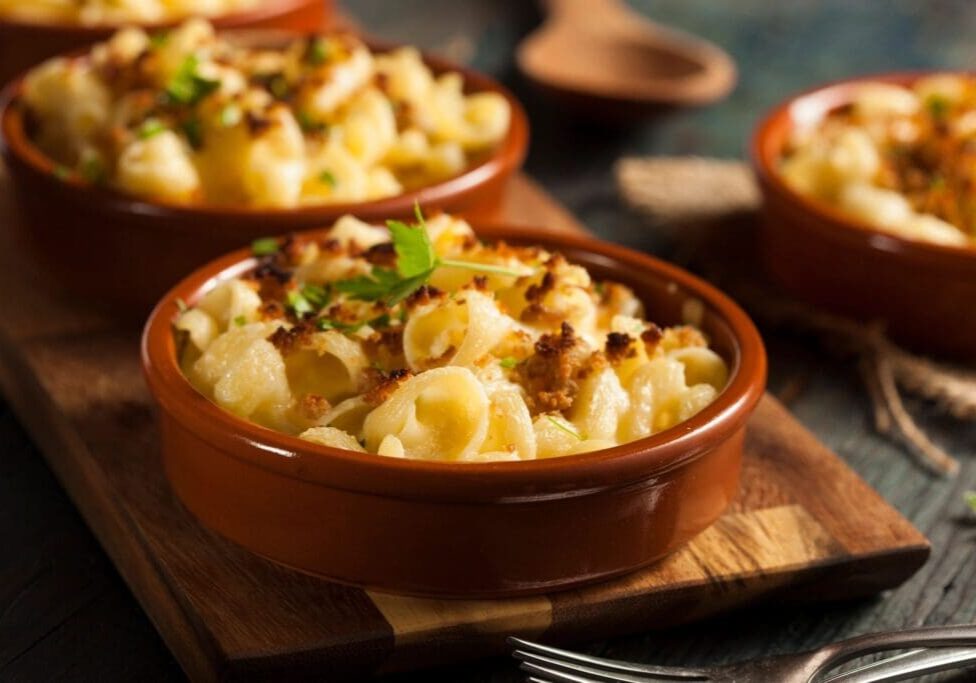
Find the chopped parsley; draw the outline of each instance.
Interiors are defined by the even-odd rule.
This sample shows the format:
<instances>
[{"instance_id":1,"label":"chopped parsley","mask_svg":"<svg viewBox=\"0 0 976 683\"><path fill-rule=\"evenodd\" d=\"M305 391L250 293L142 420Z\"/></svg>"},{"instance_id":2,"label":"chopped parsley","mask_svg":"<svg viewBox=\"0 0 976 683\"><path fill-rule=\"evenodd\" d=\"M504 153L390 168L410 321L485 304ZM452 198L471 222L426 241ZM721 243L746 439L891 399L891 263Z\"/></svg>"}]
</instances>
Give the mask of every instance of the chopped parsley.
<instances>
[{"instance_id":1,"label":"chopped parsley","mask_svg":"<svg viewBox=\"0 0 976 683\"><path fill-rule=\"evenodd\" d=\"M181 128L189 143L193 149L200 149L203 144L202 128L199 119L195 118L191 118L181 123Z\"/></svg>"},{"instance_id":2,"label":"chopped parsley","mask_svg":"<svg viewBox=\"0 0 976 683\"><path fill-rule=\"evenodd\" d=\"M306 110L299 110L296 114L296 118L299 125L302 130L307 133L320 133L326 130L327 126L324 122L315 119Z\"/></svg>"},{"instance_id":3,"label":"chopped parsley","mask_svg":"<svg viewBox=\"0 0 976 683\"><path fill-rule=\"evenodd\" d=\"M324 170L320 172L318 177L319 181L330 186L330 187L335 188L338 183L333 173L328 170Z\"/></svg>"},{"instance_id":4,"label":"chopped parsley","mask_svg":"<svg viewBox=\"0 0 976 683\"><path fill-rule=\"evenodd\" d=\"M316 322L317 329L321 331L333 330L352 333L356 332L366 325L375 328L381 328L389 326L390 320L390 316L386 314L382 314L370 320L352 323L347 323L326 318L319 318Z\"/></svg>"},{"instance_id":5,"label":"chopped parsley","mask_svg":"<svg viewBox=\"0 0 976 683\"><path fill-rule=\"evenodd\" d=\"M260 74L252 77L252 81L264 87L277 99L281 100L287 98L291 91L291 87L283 73L279 72Z\"/></svg>"},{"instance_id":6,"label":"chopped parsley","mask_svg":"<svg viewBox=\"0 0 976 683\"><path fill-rule=\"evenodd\" d=\"M246 315L237 315L233 320L235 325L240 327L244 326L247 322Z\"/></svg>"},{"instance_id":7,"label":"chopped parsley","mask_svg":"<svg viewBox=\"0 0 976 683\"><path fill-rule=\"evenodd\" d=\"M329 301L331 297L328 289L322 286L308 283L302 286L300 290L303 297L317 310L323 308Z\"/></svg>"},{"instance_id":8,"label":"chopped parsley","mask_svg":"<svg viewBox=\"0 0 976 683\"><path fill-rule=\"evenodd\" d=\"M150 46L155 49L161 48L168 43L170 36L169 31L159 31L152 33L149 37Z\"/></svg>"},{"instance_id":9,"label":"chopped parsley","mask_svg":"<svg viewBox=\"0 0 976 683\"><path fill-rule=\"evenodd\" d=\"M976 491L968 491L964 494L964 498L967 504L976 513Z\"/></svg>"},{"instance_id":10,"label":"chopped parsley","mask_svg":"<svg viewBox=\"0 0 976 683\"><path fill-rule=\"evenodd\" d=\"M303 317L307 314L314 312L314 307L302 293L298 290L292 290L287 293L286 298L288 307L292 309L296 316Z\"/></svg>"},{"instance_id":11,"label":"chopped parsley","mask_svg":"<svg viewBox=\"0 0 976 683\"><path fill-rule=\"evenodd\" d=\"M314 37L309 42L306 54L306 60L310 65L319 66L323 64L328 60L330 52L330 46L327 40L320 37Z\"/></svg>"},{"instance_id":12,"label":"chopped parsley","mask_svg":"<svg viewBox=\"0 0 976 683\"><path fill-rule=\"evenodd\" d=\"M277 239L272 237L266 237L254 240L251 245L251 251L256 256L267 256L278 252L279 246Z\"/></svg>"},{"instance_id":13,"label":"chopped parsley","mask_svg":"<svg viewBox=\"0 0 976 683\"><path fill-rule=\"evenodd\" d=\"M508 369L513 369L519 364L519 360L511 356L508 356L500 359L499 363L503 368Z\"/></svg>"},{"instance_id":14,"label":"chopped parsley","mask_svg":"<svg viewBox=\"0 0 976 683\"><path fill-rule=\"evenodd\" d=\"M325 318L319 318L316 322L317 330L324 331L332 330L353 332L359 329L362 325L362 323L345 323Z\"/></svg>"},{"instance_id":15,"label":"chopped parsley","mask_svg":"<svg viewBox=\"0 0 976 683\"><path fill-rule=\"evenodd\" d=\"M369 320L367 324L371 327L376 328L384 328L390 326L391 319L388 314L382 314L373 319Z\"/></svg>"},{"instance_id":16,"label":"chopped parsley","mask_svg":"<svg viewBox=\"0 0 976 683\"><path fill-rule=\"evenodd\" d=\"M925 104L931 117L937 120L941 120L945 118L949 111L950 107L950 103L948 99L940 95L935 94L930 96L925 100Z\"/></svg>"},{"instance_id":17,"label":"chopped parsley","mask_svg":"<svg viewBox=\"0 0 976 683\"><path fill-rule=\"evenodd\" d=\"M551 415L547 415L547 420L556 427L566 433L581 441L586 439L567 423L568 422Z\"/></svg>"},{"instance_id":18,"label":"chopped parsley","mask_svg":"<svg viewBox=\"0 0 976 683\"><path fill-rule=\"evenodd\" d=\"M427 233L425 221L419 206L415 205L416 224L412 226L400 221L387 221L397 259L397 269L374 267L370 274L334 283L337 289L355 299L367 301L383 301L388 306L394 306L425 284L436 269L443 266L455 267L485 273L491 273L515 277L523 276L527 273L494 265L450 259L442 259L437 256Z\"/></svg>"},{"instance_id":19,"label":"chopped parsley","mask_svg":"<svg viewBox=\"0 0 976 683\"><path fill-rule=\"evenodd\" d=\"M61 181L65 181L71 178L72 174L72 170L68 167L64 165L60 164L55 164L52 172L55 177Z\"/></svg>"},{"instance_id":20,"label":"chopped parsley","mask_svg":"<svg viewBox=\"0 0 976 683\"><path fill-rule=\"evenodd\" d=\"M176 104L187 105L194 105L215 91L220 87L220 81L215 79L209 79L199 74L199 60L197 56L192 54L186 57L168 83L165 92L169 101Z\"/></svg>"},{"instance_id":21,"label":"chopped parsley","mask_svg":"<svg viewBox=\"0 0 976 683\"><path fill-rule=\"evenodd\" d=\"M137 132L139 139L143 140L151 138L167 129L166 126L161 120L154 118L148 118L142 122Z\"/></svg>"},{"instance_id":22,"label":"chopped parsley","mask_svg":"<svg viewBox=\"0 0 976 683\"><path fill-rule=\"evenodd\" d=\"M101 184L107 179L107 171L104 164L101 159L96 156L89 156L81 162L80 172L83 178L90 183L95 184Z\"/></svg>"}]
</instances>

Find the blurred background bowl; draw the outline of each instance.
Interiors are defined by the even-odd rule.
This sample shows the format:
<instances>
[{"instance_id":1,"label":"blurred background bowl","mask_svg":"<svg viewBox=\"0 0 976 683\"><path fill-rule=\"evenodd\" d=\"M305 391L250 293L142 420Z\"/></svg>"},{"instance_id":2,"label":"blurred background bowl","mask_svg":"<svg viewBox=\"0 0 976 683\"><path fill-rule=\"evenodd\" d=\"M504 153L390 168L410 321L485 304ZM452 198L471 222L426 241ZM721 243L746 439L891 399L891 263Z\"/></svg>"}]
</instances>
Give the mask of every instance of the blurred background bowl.
<instances>
[{"instance_id":1,"label":"blurred background bowl","mask_svg":"<svg viewBox=\"0 0 976 683\"><path fill-rule=\"evenodd\" d=\"M512 115L508 134L493 151L458 175L397 196L363 202L300 207L292 209L255 209L235 206L173 205L150 202L108 188L94 186L76 177L59 178L58 165L33 144L28 134L26 111L19 98L23 80L12 82L0 97L0 153L9 171L17 214L9 225L28 254L59 288L124 317L143 318L162 293L197 266L218 255L262 237L332 224L340 216L350 213L364 220L412 217L415 202L426 211L441 209L454 212L491 209L499 202L509 177L520 168L528 149L529 125L523 108L507 89L485 75L425 54L424 61L437 74L453 70L463 75L466 92L492 91L503 95L510 104ZM282 31L267 32L274 41L282 40ZM247 40L254 41L258 32L248 31Z\"/></svg>"},{"instance_id":2,"label":"blurred background bowl","mask_svg":"<svg viewBox=\"0 0 976 683\"><path fill-rule=\"evenodd\" d=\"M761 257L770 278L792 295L827 310L850 316L862 322L882 321L893 338L916 349L968 360L976 359L976 316L969 313L976 298L976 248L947 246L903 238L862 222L819 200L802 195L788 186L779 171L779 162L795 128L806 127L852 101L859 87L868 82L883 82L909 86L921 78L943 71L869 75L828 84L787 99L765 116L754 131L751 143L751 159L763 196L763 223L760 240Z\"/></svg>"},{"instance_id":3,"label":"blurred background bowl","mask_svg":"<svg viewBox=\"0 0 976 683\"><path fill-rule=\"evenodd\" d=\"M41 23L0 17L0 84L7 83L29 68L52 56L73 51L108 38L121 27L139 22L129 22L91 26L57 23ZM334 18L334 0L265 0L257 6L223 15L214 16L209 19L218 30L231 29L278 29L298 31L313 31L328 27ZM154 24L141 24L148 30L164 29L179 24L181 19Z\"/></svg>"}]
</instances>

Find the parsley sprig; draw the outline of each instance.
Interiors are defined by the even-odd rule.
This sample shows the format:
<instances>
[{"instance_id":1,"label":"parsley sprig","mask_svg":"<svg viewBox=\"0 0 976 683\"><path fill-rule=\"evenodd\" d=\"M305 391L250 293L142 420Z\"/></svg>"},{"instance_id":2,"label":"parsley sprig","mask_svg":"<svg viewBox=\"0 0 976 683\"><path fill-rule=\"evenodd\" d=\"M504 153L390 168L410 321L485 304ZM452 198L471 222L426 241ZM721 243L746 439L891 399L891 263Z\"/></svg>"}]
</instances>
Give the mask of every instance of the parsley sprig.
<instances>
[{"instance_id":1,"label":"parsley sprig","mask_svg":"<svg viewBox=\"0 0 976 683\"><path fill-rule=\"evenodd\" d=\"M220 81L206 78L199 73L199 58L192 54L186 57L166 86L166 96L173 103L185 105L194 105L220 87Z\"/></svg>"},{"instance_id":2,"label":"parsley sprig","mask_svg":"<svg viewBox=\"0 0 976 683\"><path fill-rule=\"evenodd\" d=\"M569 425L571 424L564 420L551 415L546 415L547 419L552 425L566 433L581 441L585 441L586 438Z\"/></svg>"},{"instance_id":3,"label":"parsley sprig","mask_svg":"<svg viewBox=\"0 0 976 683\"><path fill-rule=\"evenodd\" d=\"M419 205L415 205L416 225L410 225L401 221L386 221L397 257L396 269L374 267L369 274L335 283L335 288L354 299L366 301L381 301L391 307L401 302L426 283L439 267L456 267L476 272L518 277L530 274L525 272L495 265L439 257L434 250L426 228L426 223Z\"/></svg>"}]
</instances>

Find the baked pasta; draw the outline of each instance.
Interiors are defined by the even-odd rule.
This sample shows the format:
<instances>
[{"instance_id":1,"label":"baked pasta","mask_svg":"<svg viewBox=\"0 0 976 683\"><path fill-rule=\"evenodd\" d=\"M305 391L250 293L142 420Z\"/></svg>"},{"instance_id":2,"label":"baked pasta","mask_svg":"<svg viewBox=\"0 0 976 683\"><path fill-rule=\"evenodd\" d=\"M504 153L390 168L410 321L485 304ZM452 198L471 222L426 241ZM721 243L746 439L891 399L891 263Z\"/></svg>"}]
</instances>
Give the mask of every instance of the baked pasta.
<instances>
[{"instance_id":1,"label":"baked pasta","mask_svg":"<svg viewBox=\"0 0 976 683\"><path fill-rule=\"evenodd\" d=\"M878 82L864 83L850 104L832 112L814 125L796 130L779 169L787 183L800 193L827 203L879 229L907 238L948 245L971 246L976 234L976 82L972 77L946 74L922 78L911 87Z\"/></svg>"},{"instance_id":2,"label":"baked pasta","mask_svg":"<svg viewBox=\"0 0 976 683\"><path fill-rule=\"evenodd\" d=\"M396 195L454 176L488 155L508 133L511 114L508 101L496 92L465 93L460 73L433 74L413 47L376 55L354 36L342 34L303 37L279 49L244 47L219 38L205 20L192 20L169 32L151 36L138 29L125 29L78 59L54 58L31 71L22 90L37 145L60 164L57 173L111 186L153 202L285 208L307 205L357 202Z\"/></svg>"},{"instance_id":3,"label":"baked pasta","mask_svg":"<svg viewBox=\"0 0 976 683\"><path fill-rule=\"evenodd\" d=\"M266 0L0 0L0 18L9 18L37 23L46 23L93 26L133 22L140 23L156 23L183 19L189 16L217 16L251 8Z\"/></svg>"},{"instance_id":4,"label":"baked pasta","mask_svg":"<svg viewBox=\"0 0 976 683\"><path fill-rule=\"evenodd\" d=\"M219 406L243 418L324 445L387 456L447 461L476 462L546 458L602 449L651 435L687 419L712 402L727 382L727 365L692 325L662 329L644 318L642 304L628 287L612 282L593 282L586 269L542 248L480 243L467 223L443 213L425 222L418 214L418 225L391 222L383 229L346 215L320 240L260 240L253 245L258 264L242 276L217 283L175 322L182 369L195 388Z\"/></svg>"}]
</instances>

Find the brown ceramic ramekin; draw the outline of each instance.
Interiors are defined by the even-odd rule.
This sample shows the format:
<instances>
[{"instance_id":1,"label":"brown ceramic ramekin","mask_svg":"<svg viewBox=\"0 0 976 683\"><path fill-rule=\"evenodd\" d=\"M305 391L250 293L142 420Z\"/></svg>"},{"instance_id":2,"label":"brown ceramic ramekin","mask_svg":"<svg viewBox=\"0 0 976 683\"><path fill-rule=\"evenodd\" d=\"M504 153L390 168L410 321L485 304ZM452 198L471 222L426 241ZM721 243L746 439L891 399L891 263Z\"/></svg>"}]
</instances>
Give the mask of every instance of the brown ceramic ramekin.
<instances>
[{"instance_id":1,"label":"brown ceramic ramekin","mask_svg":"<svg viewBox=\"0 0 976 683\"><path fill-rule=\"evenodd\" d=\"M976 297L976 248L953 247L902 238L852 218L830 206L796 192L786 184L777 167L793 130L799 125L807 126L852 101L858 87L869 80L906 85L934 72L879 74L842 81L802 93L778 105L760 122L753 135L751 147L752 162L762 191L764 219L760 242L761 255L769 276L789 293L825 309L866 321L883 321L894 338L916 349L971 360L976 358L976 316L966 314Z\"/></svg>"},{"instance_id":2,"label":"brown ceramic ramekin","mask_svg":"<svg viewBox=\"0 0 976 683\"><path fill-rule=\"evenodd\" d=\"M240 207L193 205L178 206L146 201L106 188L93 186L78 178L60 179L55 172L57 167L29 138L25 111L19 96L22 80L11 84L0 98L0 152L11 176L19 218L12 223L26 252L59 287L122 316L143 318L170 285L208 260L262 237L329 225L348 212L370 221L411 216L416 202L426 210L439 209L457 212L497 205L510 176L520 167L528 148L529 128L524 109L509 91L489 77L427 55L424 59L434 72L457 71L463 75L467 92L493 91L505 96L512 109L509 133L494 151L456 176L397 196L364 202L269 210ZM278 42L282 33L267 34ZM248 39L257 42L252 32Z\"/></svg>"},{"instance_id":3,"label":"brown ceramic ramekin","mask_svg":"<svg viewBox=\"0 0 976 683\"><path fill-rule=\"evenodd\" d=\"M142 351L145 377L157 405L164 471L177 495L200 521L243 547L285 565L337 581L403 593L440 596L493 597L546 592L600 580L636 570L669 553L707 527L722 513L737 492L746 422L764 390L767 363L759 334L744 312L722 293L686 272L645 255L592 239L519 228L475 227L481 237L557 249L600 279L613 279L630 285L644 302L650 319L663 324L681 323L689 301L701 302L701 326L730 367L730 382L713 403L691 419L651 437L598 452L533 461L466 464L397 459L319 446L259 426L225 412L193 389L179 368L172 328L180 299L192 304L219 279L237 275L255 264L247 250L240 250L199 269L164 296L145 326Z\"/></svg>"},{"instance_id":4,"label":"brown ceramic ramekin","mask_svg":"<svg viewBox=\"0 0 976 683\"><path fill-rule=\"evenodd\" d=\"M22 72L49 57L75 50L106 39L125 24L88 26L74 24L42 23L0 17L0 85L9 81ZM219 29L276 29L300 31L318 30L330 25L333 15L334 0L265 0L260 4L251 8L213 17L209 20ZM149 30L165 29L180 22L167 22L156 24L142 24Z\"/></svg>"}]
</instances>

